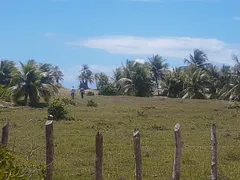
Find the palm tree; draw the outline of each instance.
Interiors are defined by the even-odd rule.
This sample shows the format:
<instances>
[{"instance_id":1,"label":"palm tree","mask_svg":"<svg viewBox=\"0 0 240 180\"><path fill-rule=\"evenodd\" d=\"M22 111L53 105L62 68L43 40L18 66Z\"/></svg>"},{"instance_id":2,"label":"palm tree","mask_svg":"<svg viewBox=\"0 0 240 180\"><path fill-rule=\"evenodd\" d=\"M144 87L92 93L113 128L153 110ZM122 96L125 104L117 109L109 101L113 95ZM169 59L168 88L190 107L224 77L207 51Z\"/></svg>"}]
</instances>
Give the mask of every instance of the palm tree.
<instances>
[{"instance_id":1,"label":"palm tree","mask_svg":"<svg viewBox=\"0 0 240 180\"><path fill-rule=\"evenodd\" d=\"M190 66L201 68L205 66L206 65L207 65L208 58L207 58L206 54L202 51L198 49L196 49L195 48L194 53L192 56L190 53L189 58L190 59L186 59L185 57L184 62L185 63L186 63Z\"/></svg>"},{"instance_id":2,"label":"palm tree","mask_svg":"<svg viewBox=\"0 0 240 180\"><path fill-rule=\"evenodd\" d=\"M182 75L184 72L182 68L180 67L178 68L173 68L173 71L168 73L165 77L162 82L163 91L162 94L167 96L168 97L172 97L176 98L177 97L181 97L181 94L183 90L183 84Z\"/></svg>"},{"instance_id":3,"label":"palm tree","mask_svg":"<svg viewBox=\"0 0 240 180\"><path fill-rule=\"evenodd\" d=\"M60 82L64 80L63 76L64 76L62 72L58 66L54 66L56 67L53 67L53 75L56 82L56 83L60 84Z\"/></svg>"},{"instance_id":4,"label":"palm tree","mask_svg":"<svg viewBox=\"0 0 240 180\"><path fill-rule=\"evenodd\" d=\"M156 89L159 89L159 80L163 80L166 73L167 67L168 69L168 64L163 62L167 61L162 57L157 54L158 55L153 55L153 56L148 58L149 60L149 64L151 68L151 70L153 74L153 76L155 80L156 85ZM159 92L158 90L158 94L159 96Z\"/></svg>"},{"instance_id":5,"label":"palm tree","mask_svg":"<svg viewBox=\"0 0 240 180\"><path fill-rule=\"evenodd\" d=\"M128 64L125 66L123 67L131 67L131 70L130 70L126 68L128 74L124 74L128 76L128 77L121 78L118 82L119 91L122 91L130 95L141 96L139 97L151 96L153 91L153 84L149 66L146 64L141 64L137 62L131 62L127 61ZM127 66L130 65L132 66Z\"/></svg>"},{"instance_id":6,"label":"palm tree","mask_svg":"<svg viewBox=\"0 0 240 180\"><path fill-rule=\"evenodd\" d=\"M39 65L33 60L29 60L26 64L24 64L20 62L20 71L15 72L10 83L12 85L11 88L13 91L12 97L13 97L14 102L18 102L21 98L24 98L24 104L36 105L39 101L41 96L46 102L49 101L50 97L55 94L58 90L56 86L50 82L48 80L47 74L41 70Z\"/></svg>"},{"instance_id":7,"label":"palm tree","mask_svg":"<svg viewBox=\"0 0 240 180\"><path fill-rule=\"evenodd\" d=\"M240 75L240 62L237 56L238 55L233 55L232 58L236 63L233 68L234 73L238 75L239 77Z\"/></svg>"},{"instance_id":8,"label":"palm tree","mask_svg":"<svg viewBox=\"0 0 240 180\"><path fill-rule=\"evenodd\" d=\"M1 60L0 65L0 84L5 85L3 86L8 86L8 85L10 82L11 76L12 78L12 73L18 69L15 67L15 63L13 61L5 60Z\"/></svg>"},{"instance_id":9,"label":"palm tree","mask_svg":"<svg viewBox=\"0 0 240 180\"><path fill-rule=\"evenodd\" d=\"M185 72L182 77L184 82L183 87L183 92L184 94L182 98L185 99L185 98L196 99L208 99L209 89L210 83L211 85L210 79L208 75L204 70L200 69L196 69L193 73Z\"/></svg>"},{"instance_id":10,"label":"palm tree","mask_svg":"<svg viewBox=\"0 0 240 180\"><path fill-rule=\"evenodd\" d=\"M220 99L231 100L233 100L240 101L240 76L234 75L231 80L231 83L224 87L223 88L224 93L222 93L221 97L220 95Z\"/></svg>"},{"instance_id":11,"label":"palm tree","mask_svg":"<svg viewBox=\"0 0 240 180\"><path fill-rule=\"evenodd\" d=\"M101 88L109 83L109 79L107 75L105 73L101 72L102 73L96 73L95 75L96 85L98 90L101 89Z\"/></svg>"},{"instance_id":12,"label":"palm tree","mask_svg":"<svg viewBox=\"0 0 240 180\"><path fill-rule=\"evenodd\" d=\"M80 75L78 77L80 84L80 88L89 89L88 84L89 83L93 83L94 77L92 71L90 70L88 65L84 64L83 66L82 64L82 67Z\"/></svg>"}]
</instances>

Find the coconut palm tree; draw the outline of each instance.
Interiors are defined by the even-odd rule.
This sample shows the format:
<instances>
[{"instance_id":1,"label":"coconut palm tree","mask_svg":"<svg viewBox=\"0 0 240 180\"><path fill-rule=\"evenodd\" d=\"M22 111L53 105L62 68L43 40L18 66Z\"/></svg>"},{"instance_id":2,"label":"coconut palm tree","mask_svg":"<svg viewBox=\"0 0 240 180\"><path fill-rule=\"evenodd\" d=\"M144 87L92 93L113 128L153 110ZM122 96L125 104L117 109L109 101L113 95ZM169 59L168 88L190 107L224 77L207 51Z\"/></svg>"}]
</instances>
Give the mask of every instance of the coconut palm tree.
<instances>
[{"instance_id":1,"label":"coconut palm tree","mask_svg":"<svg viewBox=\"0 0 240 180\"><path fill-rule=\"evenodd\" d=\"M195 48L194 53L192 56L190 53L189 58L190 59L186 59L185 57L184 62L184 63L188 64L190 66L201 68L202 68L207 65L208 58L207 58L206 54L202 51L198 49L196 49Z\"/></svg>"},{"instance_id":2,"label":"coconut palm tree","mask_svg":"<svg viewBox=\"0 0 240 180\"><path fill-rule=\"evenodd\" d=\"M149 60L149 64L151 68L156 85L156 89L158 90L158 96L159 94L159 81L164 79L165 74L166 76L166 71L168 67L168 64L164 62L167 61L162 57L157 54L158 55L153 55L153 56L148 58Z\"/></svg>"},{"instance_id":3,"label":"coconut palm tree","mask_svg":"<svg viewBox=\"0 0 240 180\"><path fill-rule=\"evenodd\" d=\"M56 67L53 67L53 75L56 82L56 83L60 84L60 82L64 80L63 76L64 76L62 72L58 66L54 66Z\"/></svg>"},{"instance_id":4,"label":"coconut palm tree","mask_svg":"<svg viewBox=\"0 0 240 180\"><path fill-rule=\"evenodd\" d=\"M109 83L109 79L107 75L105 73L101 72L102 73L96 73L95 75L96 85L98 90L101 89L101 88Z\"/></svg>"},{"instance_id":5,"label":"coconut palm tree","mask_svg":"<svg viewBox=\"0 0 240 180\"><path fill-rule=\"evenodd\" d=\"M80 88L89 89L88 84L89 82L90 84L93 83L94 77L92 71L90 70L88 65L84 64L83 66L82 64L82 67L80 75L78 77L80 84Z\"/></svg>"},{"instance_id":6,"label":"coconut palm tree","mask_svg":"<svg viewBox=\"0 0 240 180\"><path fill-rule=\"evenodd\" d=\"M127 70L128 74L124 74L128 76L128 77L121 78L118 82L119 90L130 95L141 96L139 97L151 96L153 91L153 84L149 66L146 64L141 64L137 62L132 61L132 62L127 61L128 64L125 66L123 67L131 67L131 71L130 69Z\"/></svg>"},{"instance_id":7,"label":"coconut palm tree","mask_svg":"<svg viewBox=\"0 0 240 180\"><path fill-rule=\"evenodd\" d=\"M196 69L193 73L185 72L182 76L184 82L183 87L183 92L184 94L182 98L185 99L185 98L196 99L208 99L209 92L209 88L208 88L210 85L211 84L209 76L203 69Z\"/></svg>"},{"instance_id":8,"label":"coconut palm tree","mask_svg":"<svg viewBox=\"0 0 240 180\"><path fill-rule=\"evenodd\" d=\"M14 73L10 83L11 87L13 91L12 97L14 102L17 102L23 98L24 102L25 105L29 104L32 105L36 105L39 101L41 96L45 101L49 101L50 97L55 94L58 90L56 86L50 82L49 81L48 74L44 72L40 69L40 65L38 65L34 60L30 60L25 64L24 64L20 62L20 70Z\"/></svg>"},{"instance_id":9,"label":"coconut palm tree","mask_svg":"<svg viewBox=\"0 0 240 180\"><path fill-rule=\"evenodd\" d=\"M12 73L18 69L15 67L15 63L13 61L5 60L1 60L0 65L0 84L5 86L9 86L8 85L10 82L11 76L12 78Z\"/></svg>"},{"instance_id":10,"label":"coconut palm tree","mask_svg":"<svg viewBox=\"0 0 240 180\"><path fill-rule=\"evenodd\" d=\"M166 74L162 82L163 91L162 94L167 96L168 97L172 97L176 98L177 97L181 97L181 94L183 90L183 84L182 75L184 72L182 68L180 67L178 68L173 68L173 71Z\"/></svg>"}]
</instances>

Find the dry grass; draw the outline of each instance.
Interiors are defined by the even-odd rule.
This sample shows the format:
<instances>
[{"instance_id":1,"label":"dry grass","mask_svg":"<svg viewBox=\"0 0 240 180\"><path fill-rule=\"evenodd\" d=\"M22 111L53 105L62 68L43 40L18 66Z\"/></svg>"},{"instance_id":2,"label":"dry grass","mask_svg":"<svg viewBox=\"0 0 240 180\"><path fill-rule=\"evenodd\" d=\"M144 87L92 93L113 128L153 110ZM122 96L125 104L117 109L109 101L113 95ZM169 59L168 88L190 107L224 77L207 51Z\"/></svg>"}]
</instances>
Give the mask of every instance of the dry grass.
<instances>
[{"instance_id":1,"label":"dry grass","mask_svg":"<svg viewBox=\"0 0 240 180\"><path fill-rule=\"evenodd\" d=\"M104 139L104 154L103 177L107 180L130 180L134 179L134 167L133 144L132 131L136 128L140 129L143 160L143 173L144 179L156 179L167 180L171 178L174 149L174 139L173 128L176 123L181 124L184 141L182 168L182 179L187 180L202 180L209 179L211 166L210 129L212 123L216 123L217 127L217 134L219 142L219 174L222 180L235 180L240 179L239 168L240 170L240 125L239 118L240 116L235 109L229 110L227 102L219 101L186 100L176 99L145 98L127 97L103 97L99 96L91 97L86 97L82 100L78 94L77 99L77 107L70 107L70 114L75 117L75 121L66 121L54 122L55 160L55 179L81 179L86 180L94 179L95 145L95 136L98 130L103 133ZM45 160L45 135L44 118L47 114L46 109L0 109L0 126L10 119L12 126L9 147L11 151L15 140L15 146L14 150L20 163L25 162L31 149L36 149L30 159L35 162L44 164ZM96 108L86 106L88 99L91 99L98 103L98 107ZM61 96L69 96L68 91L63 91Z\"/></svg>"}]
</instances>

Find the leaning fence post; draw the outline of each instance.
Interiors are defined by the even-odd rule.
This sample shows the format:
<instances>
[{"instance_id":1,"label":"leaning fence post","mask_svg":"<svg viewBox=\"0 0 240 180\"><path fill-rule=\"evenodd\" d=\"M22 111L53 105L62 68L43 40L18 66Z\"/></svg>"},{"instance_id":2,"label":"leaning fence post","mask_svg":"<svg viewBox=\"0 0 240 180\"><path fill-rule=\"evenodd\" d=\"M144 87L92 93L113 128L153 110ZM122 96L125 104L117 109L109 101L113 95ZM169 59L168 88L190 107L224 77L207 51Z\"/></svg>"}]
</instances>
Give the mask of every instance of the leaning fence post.
<instances>
[{"instance_id":1,"label":"leaning fence post","mask_svg":"<svg viewBox=\"0 0 240 180\"><path fill-rule=\"evenodd\" d=\"M54 157L53 159L54 154L54 150L53 137L53 121L48 120L45 125L46 127L46 180L53 180L53 165Z\"/></svg>"},{"instance_id":2,"label":"leaning fence post","mask_svg":"<svg viewBox=\"0 0 240 180\"><path fill-rule=\"evenodd\" d=\"M135 167L135 172L136 180L142 180L142 159L141 150L140 139L140 135L139 131L135 130L133 134L134 143L134 147L135 161L136 166Z\"/></svg>"},{"instance_id":3,"label":"leaning fence post","mask_svg":"<svg viewBox=\"0 0 240 180\"><path fill-rule=\"evenodd\" d=\"M217 141L216 130L216 126L214 123L211 128L211 144L212 156L211 171L211 180L217 180Z\"/></svg>"},{"instance_id":4,"label":"leaning fence post","mask_svg":"<svg viewBox=\"0 0 240 180\"><path fill-rule=\"evenodd\" d=\"M173 169L172 179L175 180L180 180L180 170L181 162L182 146L182 141L180 131L180 125L181 124L177 123L174 128L175 140L175 153Z\"/></svg>"},{"instance_id":5,"label":"leaning fence post","mask_svg":"<svg viewBox=\"0 0 240 180\"><path fill-rule=\"evenodd\" d=\"M2 129L2 140L1 141L2 147L6 147L8 142L9 128L9 123L8 123L4 125Z\"/></svg>"},{"instance_id":6,"label":"leaning fence post","mask_svg":"<svg viewBox=\"0 0 240 180\"><path fill-rule=\"evenodd\" d=\"M103 151L103 137L101 133L100 135L99 131L96 136L96 157L95 172L96 180L102 180L102 167Z\"/></svg>"}]
</instances>

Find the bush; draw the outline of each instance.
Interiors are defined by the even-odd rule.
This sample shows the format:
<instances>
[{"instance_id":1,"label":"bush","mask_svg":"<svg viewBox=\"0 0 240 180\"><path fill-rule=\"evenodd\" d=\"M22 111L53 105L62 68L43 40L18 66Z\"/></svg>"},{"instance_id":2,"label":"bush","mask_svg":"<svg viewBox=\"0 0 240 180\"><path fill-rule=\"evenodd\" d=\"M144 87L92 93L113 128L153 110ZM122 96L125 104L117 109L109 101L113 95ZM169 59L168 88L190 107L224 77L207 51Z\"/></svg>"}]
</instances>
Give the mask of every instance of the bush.
<instances>
[{"instance_id":1,"label":"bush","mask_svg":"<svg viewBox=\"0 0 240 180\"><path fill-rule=\"evenodd\" d=\"M99 90L99 94L101 95L110 96L118 95L117 89L115 88L113 84L108 84L104 86Z\"/></svg>"},{"instance_id":2,"label":"bush","mask_svg":"<svg viewBox=\"0 0 240 180\"><path fill-rule=\"evenodd\" d=\"M65 102L68 100L64 99L64 100L60 98L53 98L53 99L49 106L48 111L48 115L52 115L52 118L56 120L68 119L67 118L68 112L66 108L66 105L69 104Z\"/></svg>"},{"instance_id":3,"label":"bush","mask_svg":"<svg viewBox=\"0 0 240 180\"><path fill-rule=\"evenodd\" d=\"M86 94L86 96L94 96L95 95L94 92L90 91L89 90Z\"/></svg>"},{"instance_id":4,"label":"bush","mask_svg":"<svg viewBox=\"0 0 240 180\"><path fill-rule=\"evenodd\" d=\"M25 166L16 166L14 161L15 159L6 148L4 148L0 147L0 160L1 158L0 165L0 179L9 179L23 180L27 180L29 176L35 174L38 178L39 179L43 179L45 174L45 169L41 166L34 166L33 164Z\"/></svg>"},{"instance_id":5,"label":"bush","mask_svg":"<svg viewBox=\"0 0 240 180\"><path fill-rule=\"evenodd\" d=\"M4 99L2 100L9 102L11 101L11 97L12 91L8 89L2 85L0 85L0 99Z\"/></svg>"},{"instance_id":6,"label":"bush","mask_svg":"<svg viewBox=\"0 0 240 180\"><path fill-rule=\"evenodd\" d=\"M75 106L76 106L76 102L70 99L66 98L62 98L62 100L65 105L70 105L68 104Z\"/></svg>"},{"instance_id":7,"label":"bush","mask_svg":"<svg viewBox=\"0 0 240 180\"><path fill-rule=\"evenodd\" d=\"M97 107L99 105L97 103L92 100L88 100L87 105L89 107Z\"/></svg>"},{"instance_id":8,"label":"bush","mask_svg":"<svg viewBox=\"0 0 240 180\"><path fill-rule=\"evenodd\" d=\"M240 109L240 102L234 102L230 104L228 108L231 109Z\"/></svg>"}]
</instances>

